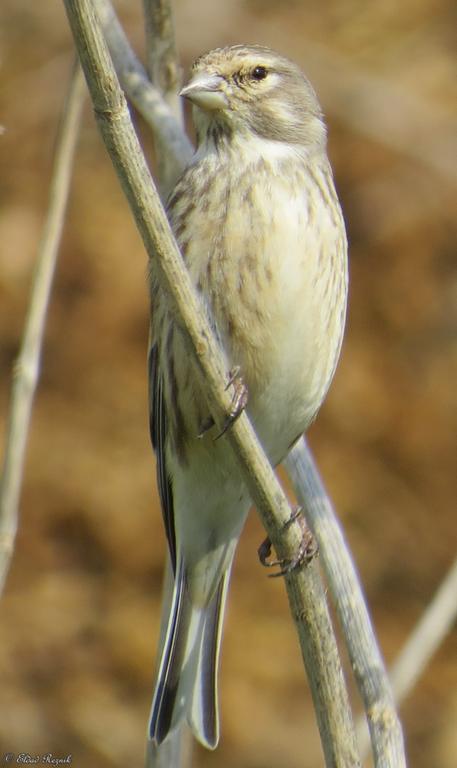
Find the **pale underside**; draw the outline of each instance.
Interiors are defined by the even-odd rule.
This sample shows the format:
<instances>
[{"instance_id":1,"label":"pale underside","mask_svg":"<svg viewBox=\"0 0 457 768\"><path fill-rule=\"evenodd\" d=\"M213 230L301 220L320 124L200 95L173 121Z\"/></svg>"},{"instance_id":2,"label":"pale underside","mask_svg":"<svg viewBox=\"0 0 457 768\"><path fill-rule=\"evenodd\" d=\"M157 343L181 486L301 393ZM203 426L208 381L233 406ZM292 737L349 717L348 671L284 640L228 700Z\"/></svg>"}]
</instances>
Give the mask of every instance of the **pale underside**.
<instances>
[{"instance_id":1,"label":"pale underside","mask_svg":"<svg viewBox=\"0 0 457 768\"><path fill-rule=\"evenodd\" d=\"M171 221L191 275L227 356L227 371L238 365L249 392L248 411L262 445L274 465L282 460L290 447L311 422L325 397L336 365L342 337L346 299L346 239L328 162L324 155L312 160L285 145L256 138L251 145L242 144L248 160L239 174L235 169L236 143L224 157L216 151L195 158L171 198ZM184 432L171 439L167 462L172 476L177 544L195 549L190 555L194 571L201 554L215 562L220 559L209 554L238 536L249 502L239 472L223 438L215 444L213 432L198 441L197 436L209 412L180 333L170 325L168 342L173 349L175 380L181 383L176 396L164 389L168 411L178 408L179 418L170 417L170 429ZM202 561L203 583L194 572L189 588L204 601L208 598L209 583L217 585L217 576ZM160 356L162 371L167 371L167 343L162 344ZM167 313L157 306L158 324Z\"/></svg>"},{"instance_id":2,"label":"pale underside","mask_svg":"<svg viewBox=\"0 0 457 768\"><path fill-rule=\"evenodd\" d=\"M331 382L342 340L347 290L346 244L343 221L324 149L313 157L286 144L244 135L242 143L232 140L222 153L216 144L200 150L174 191L169 204L170 219L192 279L225 354L227 373L237 365L248 389L247 412L273 466L279 463L316 415ZM217 670L224 605L232 558L251 501L226 438L215 441L214 429L198 437L210 414L198 377L180 331L168 309L167 301L153 285L153 335L158 347L153 357L152 391L156 421L153 431L164 515L175 572L175 584L168 626L163 645L151 714L150 735L158 744L185 716L197 739L212 748L218 741Z\"/></svg>"}]
</instances>

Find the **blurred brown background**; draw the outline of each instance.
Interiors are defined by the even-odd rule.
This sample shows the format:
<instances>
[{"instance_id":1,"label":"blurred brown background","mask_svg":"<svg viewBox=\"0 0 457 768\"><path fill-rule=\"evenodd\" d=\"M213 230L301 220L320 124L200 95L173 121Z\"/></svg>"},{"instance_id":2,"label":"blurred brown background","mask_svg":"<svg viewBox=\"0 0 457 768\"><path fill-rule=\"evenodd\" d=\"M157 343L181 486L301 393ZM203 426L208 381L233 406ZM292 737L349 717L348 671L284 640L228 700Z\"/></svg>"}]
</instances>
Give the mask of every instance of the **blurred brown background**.
<instances>
[{"instance_id":1,"label":"blurred brown background","mask_svg":"<svg viewBox=\"0 0 457 768\"><path fill-rule=\"evenodd\" d=\"M320 93L330 128L330 152L348 226L351 254L350 314L342 361L329 398L309 438L356 558L385 658L393 661L455 556L456 463L457 287L455 201L455 4L450 0L407 0L403 2L226 0L175 0L176 30L184 68L202 51L228 42L256 42L273 46L300 62ZM145 256L87 106L64 239L49 316L41 380L33 418L16 553L0 609L0 752L73 754L73 765L88 768L142 765L144 732L149 709L158 621L164 542L147 427L146 384L147 301ZM0 140L0 309L1 415L7 410L11 367L18 350L38 238L46 207L54 134L71 64L71 44L62 2L2 0L0 121L6 129ZM240 545L234 574L222 663L222 741L216 754L195 751L195 766L234 768L313 768L322 764L311 706L281 582L267 580L255 554L263 533L253 514ZM402 709L410 763L417 768L452 768L457 762L457 648L455 632L445 642ZM138 3L121 3L122 14L138 51L143 46Z\"/></svg>"}]
</instances>

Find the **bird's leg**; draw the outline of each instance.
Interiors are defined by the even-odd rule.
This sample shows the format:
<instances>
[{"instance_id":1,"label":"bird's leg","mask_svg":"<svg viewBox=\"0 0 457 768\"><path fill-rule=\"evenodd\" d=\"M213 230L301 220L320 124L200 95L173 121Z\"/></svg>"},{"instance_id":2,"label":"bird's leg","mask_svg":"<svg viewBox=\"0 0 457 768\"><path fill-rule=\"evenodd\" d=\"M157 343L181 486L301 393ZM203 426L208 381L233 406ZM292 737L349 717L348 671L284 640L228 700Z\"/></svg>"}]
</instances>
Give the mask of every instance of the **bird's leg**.
<instances>
[{"instance_id":1,"label":"bird's leg","mask_svg":"<svg viewBox=\"0 0 457 768\"><path fill-rule=\"evenodd\" d=\"M279 571L268 576L271 577L277 577L285 575L308 564L314 558L318 551L318 546L316 541L304 518L301 507L297 506L293 510L289 519L284 526L284 531L297 520L300 525L302 536L298 550L292 559L288 560L268 560L271 554L271 542L269 536L264 540L258 549L259 560L264 567L274 567L279 566Z\"/></svg>"},{"instance_id":2,"label":"bird's leg","mask_svg":"<svg viewBox=\"0 0 457 768\"><path fill-rule=\"evenodd\" d=\"M225 421L221 432L216 436L215 440L217 440L224 435L239 417L247 405L248 399L248 390L240 373L240 366L236 366L229 371L229 378L225 388L226 390L233 385L234 393L232 398L230 410Z\"/></svg>"}]
</instances>

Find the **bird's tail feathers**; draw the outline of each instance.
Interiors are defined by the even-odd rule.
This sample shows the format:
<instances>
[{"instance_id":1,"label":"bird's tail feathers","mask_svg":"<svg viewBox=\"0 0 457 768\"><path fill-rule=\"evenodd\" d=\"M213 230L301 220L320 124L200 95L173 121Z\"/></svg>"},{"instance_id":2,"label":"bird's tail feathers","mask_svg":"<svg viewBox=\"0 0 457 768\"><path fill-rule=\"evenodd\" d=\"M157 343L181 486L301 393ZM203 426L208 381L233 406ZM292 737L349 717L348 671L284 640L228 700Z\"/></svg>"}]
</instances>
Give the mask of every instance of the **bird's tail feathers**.
<instances>
[{"instance_id":1,"label":"bird's tail feathers","mask_svg":"<svg viewBox=\"0 0 457 768\"><path fill-rule=\"evenodd\" d=\"M224 609L230 569L225 572L208 604L204 607L192 605L187 589L182 561L178 565L167 629L163 644L149 724L149 738L159 744L179 725L182 720L186 719L196 739L208 748L213 749L218 745L219 733L217 675Z\"/></svg>"}]
</instances>

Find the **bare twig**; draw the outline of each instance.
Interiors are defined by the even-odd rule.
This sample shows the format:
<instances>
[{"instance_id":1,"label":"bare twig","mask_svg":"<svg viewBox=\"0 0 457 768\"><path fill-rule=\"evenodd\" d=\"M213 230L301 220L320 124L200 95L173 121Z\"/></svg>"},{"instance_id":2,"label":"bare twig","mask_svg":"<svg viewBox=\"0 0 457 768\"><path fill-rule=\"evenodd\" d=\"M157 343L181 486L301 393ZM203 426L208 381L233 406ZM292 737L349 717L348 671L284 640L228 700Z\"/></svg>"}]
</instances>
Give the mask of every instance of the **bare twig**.
<instances>
[{"instance_id":1,"label":"bare twig","mask_svg":"<svg viewBox=\"0 0 457 768\"><path fill-rule=\"evenodd\" d=\"M455 622L457 615L457 559L456 559L426 610L409 638L390 671L391 684L397 701L401 702L414 686L421 673Z\"/></svg>"},{"instance_id":2,"label":"bare twig","mask_svg":"<svg viewBox=\"0 0 457 768\"><path fill-rule=\"evenodd\" d=\"M182 104L179 96L180 72L176 51L173 28L172 13L169 0L143 0L143 6L145 19L146 49L149 75L152 82L159 91L181 125L183 124ZM155 135L154 138L157 160L159 188L166 194L170 191L176 180L175 163L167 150L168 144L168 136L165 140Z\"/></svg>"},{"instance_id":3,"label":"bare twig","mask_svg":"<svg viewBox=\"0 0 457 768\"><path fill-rule=\"evenodd\" d=\"M344 634L354 675L364 704L369 726L375 765L379 768L400 768L406 765L401 726L397 716L393 697L385 668L372 628L357 574L346 545L341 529L310 452L303 438L293 449L285 461L285 466L292 480L298 500L304 507L306 516L320 546L321 558Z\"/></svg>"},{"instance_id":4,"label":"bare twig","mask_svg":"<svg viewBox=\"0 0 457 768\"><path fill-rule=\"evenodd\" d=\"M31 298L20 353L14 369L12 393L0 490L0 593L3 588L13 552L18 523L18 507L33 400L39 376L39 365L47 310L69 192L74 154L78 134L85 87L79 65L75 63L57 138L48 210L39 247Z\"/></svg>"},{"instance_id":5,"label":"bare twig","mask_svg":"<svg viewBox=\"0 0 457 768\"><path fill-rule=\"evenodd\" d=\"M144 69L132 49L109 0L95 0L95 5L101 20L109 48L115 62L121 84L130 99L152 130L158 149L164 161L160 168L162 174L161 183L161 194L165 196L189 161L193 153L193 147L182 127L182 122L170 107L158 88L150 82Z\"/></svg>"},{"instance_id":6,"label":"bare twig","mask_svg":"<svg viewBox=\"0 0 457 768\"><path fill-rule=\"evenodd\" d=\"M403 649L389 671L389 675L393 692L397 705L401 703L415 685L418 679L454 623L457 615L457 558L447 574L432 600L407 641ZM369 752L369 742L365 718L360 718L357 723L357 732L361 752L364 757Z\"/></svg>"},{"instance_id":7,"label":"bare twig","mask_svg":"<svg viewBox=\"0 0 457 768\"><path fill-rule=\"evenodd\" d=\"M178 94L180 82L180 70L175 43L171 6L169 0L143 0L143 5L145 18L148 71L151 80L161 93L178 119L182 118L182 105Z\"/></svg>"},{"instance_id":8,"label":"bare twig","mask_svg":"<svg viewBox=\"0 0 457 768\"><path fill-rule=\"evenodd\" d=\"M221 429L230 410L231 396L225 387L226 374L221 353L215 343L205 316L201 312L189 278L145 162L130 120L126 103L118 83L91 0L65 0L68 15L92 97L95 112L100 129L157 275L186 333L189 349L202 376L202 381L215 423ZM308 568L287 575L285 579L293 618L296 624L313 697L327 766L359 766L348 701L334 637L316 564L312 563ZM291 510L274 474L260 447L246 415L242 414L226 437L234 450L250 492L279 558L291 561L301 542L301 528L299 523L289 525Z\"/></svg>"}]
</instances>

